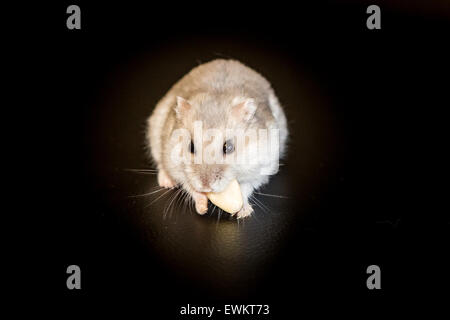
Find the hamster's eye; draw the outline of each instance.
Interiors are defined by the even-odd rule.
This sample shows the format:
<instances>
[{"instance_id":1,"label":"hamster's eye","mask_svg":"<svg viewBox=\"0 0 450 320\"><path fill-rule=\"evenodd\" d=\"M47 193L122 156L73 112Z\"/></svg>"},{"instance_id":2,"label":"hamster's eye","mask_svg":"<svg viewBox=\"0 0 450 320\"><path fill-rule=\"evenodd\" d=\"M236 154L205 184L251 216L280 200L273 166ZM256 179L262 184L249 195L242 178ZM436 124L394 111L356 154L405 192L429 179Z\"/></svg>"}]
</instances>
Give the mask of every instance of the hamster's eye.
<instances>
[{"instance_id":1,"label":"hamster's eye","mask_svg":"<svg viewBox=\"0 0 450 320\"><path fill-rule=\"evenodd\" d=\"M190 151L191 153L195 153L195 150L193 141L191 139L190 146Z\"/></svg>"},{"instance_id":2,"label":"hamster's eye","mask_svg":"<svg viewBox=\"0 0 450 320\"><path fill-rule=\"evenodd\" d=\"M228 140L224 143L223 148L223 153L226 154L232 153L234 151L234 147L233 143L229 140Z\"/></svg>"}]
</instances>

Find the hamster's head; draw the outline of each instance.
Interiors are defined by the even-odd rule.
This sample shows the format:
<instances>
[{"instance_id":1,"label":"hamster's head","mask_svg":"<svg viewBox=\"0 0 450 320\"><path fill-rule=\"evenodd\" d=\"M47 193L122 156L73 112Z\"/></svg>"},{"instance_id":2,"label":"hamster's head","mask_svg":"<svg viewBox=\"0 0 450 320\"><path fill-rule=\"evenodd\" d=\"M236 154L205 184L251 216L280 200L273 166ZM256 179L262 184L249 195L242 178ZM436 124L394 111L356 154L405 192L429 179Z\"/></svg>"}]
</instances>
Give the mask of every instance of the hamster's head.
<instances>
[{"instance_id":1,"label":"hamster's head","mask_svg":"<svg viewBox=\"0 0 450 320\"><path fill-rule=\"evenodd\" d=\"M258 174L258 164L242 160L244 155L252 157L249 151L257 142L247 136L249 130L258 128L258 122L255 118L255 113L257 106L253 98L219 95L199 94L191 97L187 100L181 97L177 97L175 108L176 119L173 133L178 133L173 138L170 146L175 156L180 156L184 161L179 161L177 170L181 171L185 179L183 183L185 187L191 188L197 192L220 192L227 187L231 180L254 173Z\"/></svg>"}]
</instances>

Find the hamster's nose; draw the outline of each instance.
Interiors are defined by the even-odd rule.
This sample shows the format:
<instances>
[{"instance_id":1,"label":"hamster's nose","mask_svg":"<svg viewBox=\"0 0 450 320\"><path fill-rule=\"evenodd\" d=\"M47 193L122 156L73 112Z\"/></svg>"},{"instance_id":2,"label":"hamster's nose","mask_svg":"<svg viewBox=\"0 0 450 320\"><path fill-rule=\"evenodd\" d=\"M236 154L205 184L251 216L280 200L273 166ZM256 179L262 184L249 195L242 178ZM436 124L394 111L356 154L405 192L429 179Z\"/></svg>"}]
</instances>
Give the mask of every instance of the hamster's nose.
<instances>
[{"instance_id":1,"label":"hamster's nose","mask_svg":"<svg viewBox=\"0 0 450 320\"><path fill-rule=\"evenodd\" d=\"M203 187L209 187L209 182L206 180L202 179L201 182Z\"/></svg>"},{"instance_id":2,"label":"hamster's nose","mask_svg":"<svg viewBox=\"0 0 450 320\"><path fill-rule=\"evenodd\" d=\"M202 188L203 192L209 192L211 191L211 187L210 186L208 177L204 176L201 176L200 181L201 179Z\"/></svg>"}]
</instances>

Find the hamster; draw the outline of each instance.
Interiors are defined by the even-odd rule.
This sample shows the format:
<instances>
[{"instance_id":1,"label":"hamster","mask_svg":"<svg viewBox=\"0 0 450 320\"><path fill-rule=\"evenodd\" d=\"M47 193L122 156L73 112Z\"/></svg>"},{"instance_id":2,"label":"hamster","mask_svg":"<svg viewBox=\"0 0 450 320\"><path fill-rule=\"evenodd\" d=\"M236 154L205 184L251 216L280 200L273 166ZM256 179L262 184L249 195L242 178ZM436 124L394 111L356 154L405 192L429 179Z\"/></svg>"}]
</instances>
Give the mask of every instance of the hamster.
<instances>
[{"instance_id":1,"label":"hamster","mask_svg":"<svg viewBox=\"0 0 450 320\"><path fill-rule=\"evenodd\" d=\"M249 130L270 129L278 130L278 152L275 157L281 157L285 151L288 132L285 114L269 82L257 72L235 60L217 59L196 67L178 81L157 104L147 123L146 137L151 157L158 171L158 183L161 187L170 188L177 186L181 187L191 196L195 203L195 208L198 214L205 214L208 209L207 192L221 192L235 178L239 183L243 199L242 209L237 212L237 218L243 218L251 215L253 211L249 198L253 191L269 181L269 175L261 173L261 163L196 163L192 157L182 163L176 163L173 158L176 142L172 138L176 130L183 129L193 135L194 123L201 123L204 128L213 128L223 135L223 140L216 143L218 152L223 153L223 157L228 157L233 153L243 152L248 146L247 141L240 150L234 150L235 137L229 135L241 135ZM200 150L206 150L209 143L203 140L198 141L191 138L191 141L183 142L180 153L195 155ZM270 160L277 165L279 158Z\"/></svg>"}]
</instances>

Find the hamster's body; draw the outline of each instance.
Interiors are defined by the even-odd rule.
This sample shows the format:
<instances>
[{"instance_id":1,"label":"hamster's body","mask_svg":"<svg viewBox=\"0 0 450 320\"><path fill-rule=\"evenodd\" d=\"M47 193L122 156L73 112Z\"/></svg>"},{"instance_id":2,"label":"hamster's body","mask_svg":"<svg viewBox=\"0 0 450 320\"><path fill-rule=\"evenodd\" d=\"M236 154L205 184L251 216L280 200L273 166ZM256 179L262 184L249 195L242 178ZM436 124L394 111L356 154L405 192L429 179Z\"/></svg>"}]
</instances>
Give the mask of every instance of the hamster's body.
<instances>
[{"instance_id":1,"label":"hamster's body","mask_svg":"<svg viewBox=\"0 0 450 320\"><path fill-rule=\"evenodd\" d=\"M288 132L285 115L269 82L258 73L237 61L219 59L197 66L175 84L158 103L148 121L147 137L153 159L158 169L158 182L160 186L169 188L178 185L186 190L194 200L197 213L204 214L207 210L207 201L206 192L221 192L233 178L239 182L245 204L236 216L240 218L250 215L253 211L248 199L252 192L268 181L269 175L261 175L260 164L197 164L193 162L185 164L174 163L171 153L175 147L171 138L176 129L185 129L192 133L195 121L201 121L204 127L217 129L222 132L226 130L275 129L279 129L279 155L283 155ZM195 154L198 146L191 141L191 145L185 147ZM224 156L227 156L223 144ZM229 147L229 152L233 152L233 148Z\"/></svg>"}]
</instances>

